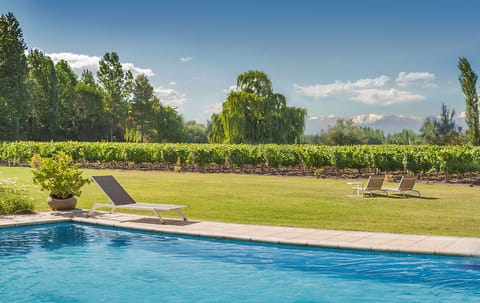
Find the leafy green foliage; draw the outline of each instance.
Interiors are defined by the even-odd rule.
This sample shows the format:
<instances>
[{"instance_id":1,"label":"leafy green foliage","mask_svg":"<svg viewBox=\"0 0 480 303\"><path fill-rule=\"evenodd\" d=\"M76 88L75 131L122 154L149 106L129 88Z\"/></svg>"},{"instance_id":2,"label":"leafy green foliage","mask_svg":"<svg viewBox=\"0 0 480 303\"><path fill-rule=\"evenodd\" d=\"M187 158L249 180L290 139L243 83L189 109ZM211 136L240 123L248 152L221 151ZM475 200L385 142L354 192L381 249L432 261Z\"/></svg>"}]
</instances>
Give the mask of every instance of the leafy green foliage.
<instances>
[{"instance_id":1,"label":"leafy green foliage","mask_svg":"<svg viewBox=\"0 0 480 303\"><path fill-rule=\"evenodd\" d=\"M286 106L286 99L283 95L273 92L271 81L265 73L260 71L249 71L238 76L236 90L230 92L226 100L222 106L222 111L219 115L213 114L211 121L210 133L208 137L211 143L232 143L236 144L245 143L253 144L264 143L277 143L281 144L290 143L299 143L304 130L304 121L306 114L306 110L304 109Z\"/></svg>"},{"instance_id":2,"label":"leafy green foliage","mask_svg":"<svg viewBox=\"0 0 480 303\"><path fill-rule=\"evenodd\" d=\"M59 130L60 120L60 104L57 91L57 80L55 68L53 61L48 57L43 54L40 50L36 49L29 52L28 58L29 66L28 82L31 102L30 101L31 109L28 121L29 138L33 140L49 140L56 139Z\"/></svg>"},{"instance_id":3,"label":"leafy green foliage","mask_svg":"<svg viewBox=\"0 0 480 303\"><path fill-rule=\"evenodd\" d=\"M480 145L479 104L478 95L476 89L476 83L478 79L478 75L473 71L469 62L466 58L462 57L459 60L458 67L461 73L459 79L465 98L466 112L465 110L466 121L469 127L468 135L470 140L470 143L475 146Z\"/></svg>"},{"instance_id":4,"label":"leafy green foliage","mask_svg":"<svg viewBox=\"0 0 480 303\"><path fill-rule=\"evenodd\" d=\"M185 125L185 138L184 142L187 143L208 143L207 133L207 129L204 125L200 124L197 124L195 121L191 120L193 121L188 121Z\"/></svg>"},{"instance_id":5,"label":"leafy green foliage","mask_svg":"<svg viewBox=\"0 0 480 303\"><path fill-rule=\"evenodd\" d=\"M128 105L127 100L131 92L132 79L133 77L130 71L124 73L117 52L113 52L111 53L106 53L99 63L99 69L97 73L97 77L101 86L105 92L105 110L107 114L108 140L111 141L123 141L126 129L126 124L128 112Z\"/></svg>"},{"instance_id":6,"label":"leafy green foliage","mask_svg":"<svg viewBox=\"0 0 480 303\"><path fill-rule=\"evenodd\" d=\"M42 158L40 155L36 154L31 159L30 163L33 168L33 182L41 187L42 190L47 190L52 197L60 199L66 199L74 195L78 196L82 195L80 189L86 184L90 183L90 179L82 177L82 171L78 169L80 164L77 164L72 163L73 160L71 156L62 151L58 151L52 158Z\"/></svg>"},{"instance_id":7,"label":"leafy green foliage","mask_svg":"<svg viewBox=\"0 0 480 303\"><path fill-rule=\"evenodd\" d=\"M390 134L386 136L384 143L388 144L401 145L417 145L422 144L423 140L421 136L414 131L412 130L403 129L401 132Z\"/></svg>"},{"instance_id":8,"label":"leafy green foliage","mask_svg":"<svg viewBox=\"0 0 480 303\"><path fill-rule=\"evenodd\" d=\"M369 127L360 127L355 125L352 119L346 120L339 118L333 126L329 127L328 131L321 131L320 134L314 136L306 137L306 143L317 143L329 145L343 145L366 144L384 144L385 138L383 131L378 129L373 129Z\"/></svg>"},{"instance_id":9,"label":"leafy green foliage","mask_svg":"<svg viewBox=\"0 0 480 303\"><path fill-rule=\"evenodd\" d=\"M426 118L424 123L421 128L422 137L424 138L425 142L429 144L444 145L452 145L459 144L463 143L463 137L461 131L461 129L456 127L454 119L455 114L455 110L449 111L445 104L442 104L442 111L439 118Z\"/></svg>"},{"instance_id":10,"label":"leafy green foliage","mask_svg":"<svg viewBox=\"0 0 480 303\"><path fill-rule=\"evenodd\" d=\"M25 185L21 184L17 179L7 179L5 180L0 180L0 215L17 214L22 214L33 213L34 206L33 204L32 197L29 196Z\"/></svg>"},{"instance_id":11,"label":"leafy green foliage","mask_svg":"<svg viewBox=\"0 0 480 303\"><path fill-rule=\"evenodd\" d=\"M57 138L64 140L71 138L75 138L78 134L76 131L76 125L75 121L76 111L75 103L76 99L76 93L75 88L78 82L76 74L71 68L67 61L61 60L55 64L55 72L57 81L56 84L56 89L59 101L59 122Z\"/></svg>"},{"instance_id":12,"label":"leafy green foliage","mask_svg":"<svg viewBox=\"0 0 480 303\"><path fill-rule=\"evenodd\" d=\"M133 120L135 131L140 133L140 137L138 141L143 143L146 138L147 133L147 129L149 125L153 121L152 108L154 100L153 87L149 82L148 78L144 74L137 76L133 84L132 92L133 94L131 115L130 115Z\"/></svg>"},{"instance_id":13,"label":"leafy green foliage","mask_svg":"<svg viewBox=\"0 0 480 303\"><path fill-rule=\"evenodd\" d=\"M28 71L27 60L25 55L26 45L23 39L23 34L18 21L12 13L8 13L0 16L0 113L1 117L0 122L0 140L16 140L25 138L27 114L29 110L27 94L26 79Z\"/></svg>"},{"instance_id":14,"label":"leafy green foliage","mask_svg":"<svg viewBox=\"0 0 480 303\"><path fill-rule=\"evenodd\" d=\"M377 170L386 172L408 170L415 173L423 173L431 171L436 171L440 173L467 173L480 171L480 147L463 146L401 145L364 145L342 146L307 145L252 145L240 144L236 145L208 144L111 143L101 142L94 143L82 142L20 142L0 142L0 161L14 165L27 162L35 154L48 158L55 157L57 153L62 152L72 157L73 161L88 163L143 163L162 164L168 167L190 165L201 167L211 165L223 165L240 168L251 167L269 167L273 168L290 167L317 169L327 167L340 169Z\"/></svg>"}]
</instances>

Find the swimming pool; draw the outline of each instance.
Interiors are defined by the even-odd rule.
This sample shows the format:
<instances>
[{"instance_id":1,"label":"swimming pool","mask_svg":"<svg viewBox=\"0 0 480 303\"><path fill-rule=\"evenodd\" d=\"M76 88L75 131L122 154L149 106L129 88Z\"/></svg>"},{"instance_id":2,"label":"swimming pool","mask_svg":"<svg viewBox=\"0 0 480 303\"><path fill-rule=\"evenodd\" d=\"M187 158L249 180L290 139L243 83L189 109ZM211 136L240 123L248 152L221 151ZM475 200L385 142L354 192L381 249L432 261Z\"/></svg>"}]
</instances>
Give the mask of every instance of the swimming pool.
<instances>
[{"instance_id":1,"label":"swimming pool","mask_svg":"<svg viewBox=\"0 0 480 303\"><path fill-rule=\"evenodd\" d=\"M366 252L360 251L325 249L240 242L125 230L71 223L12 228L0 230L0 302L423 302L478 302L480 295L480 264L479 259Z\"/></svg>"}]
</instances>

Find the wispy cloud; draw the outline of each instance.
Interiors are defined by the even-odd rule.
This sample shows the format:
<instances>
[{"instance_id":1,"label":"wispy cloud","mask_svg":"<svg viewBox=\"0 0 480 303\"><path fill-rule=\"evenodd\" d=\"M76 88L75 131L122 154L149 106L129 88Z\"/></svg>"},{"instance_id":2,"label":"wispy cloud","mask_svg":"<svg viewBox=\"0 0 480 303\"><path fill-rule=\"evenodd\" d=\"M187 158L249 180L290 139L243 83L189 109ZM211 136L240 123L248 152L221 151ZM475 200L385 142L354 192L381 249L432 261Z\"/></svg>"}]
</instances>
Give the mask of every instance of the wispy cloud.
<instances>
[{"instance_id":1,"label":"wispy cloud","mask_svg":"<svg viewBox=\"0 0 480 303\"><path fill-rule=\"evenodd\" d=\"M54 63L56 63L61 60L67 61L73 70L79 74L81 74L85 68L95 72L98 70L99 62L101 58L97 56L92 56L80 54L76 54L67 52L61 52L59 53L49 53L45 55L48 56L52 59Z\"/></svg>"},{"instance_id":2,"label":"wispy cloud","mask_svg":"<svg viewBox=\"0 0 480 303\"><path fill-rule=\"evenodd\" d=\"M423 100L426 98L421 95L411 92L398 90L394 88L388 89L366 89L357 91L355 96L350 99L366 104L373 105L391 105L401 103L405 103Z\"/></svg>"},{"instance_id":3,"label":"wispy cloud","mask_svg":"<svg viewBox=\"0 0 480 303\"><path fill-rule=\"evenodd\" d=\"M353 82L351 81L343 82L338 80L333 83L329 84L320 84L309 86L301 86L296 84L294 85L296 89L300 94L318 99L336 94L345 93L349 93L354 92L360 89L377 88L383 87L392 80L390 77L383 75L376 78L371 78L361 79Z\"/></svg>"},{"instance_id":4,"label":"wispy cloud","mask_svg":"<svg viewBox=\"0 0 480 303\"><path fill-rule=\"evenodd\" d=\"M181 60L179 61L183 63L191 61L193 58L191 57L182 57L178 60Z\"/></svg>"},{"instance_id":5,"label":"wispy cloud","mask_svg":"<svg viewBox=\"0 0 480 303\"><path fill-rule=\"evenodd\" d=\"M162 104L166 105L179 110L182 111L187 101L186 93L182 93L176 90L171 88L166 88L161 86L157 86L154 90L155 95L158 97Z\"/></svg>"},{"instance_id":6,"label":"wispy cloud","mask_svg":"<svg viewBox=\"0 0 480 303\"><path fill-rule=\"evenodd\" d=\"M130 70L134 76L136 76L142 74L146 75L146 76L150 77L155 75L152 69L146 68L140 68L133 65L135 64L129 63L121 63L122 65L122 69L125 71Z\"/></svg>"},{"instance_id":7,"label":"wispy cloud","mask_svg":"<svg viewBox=\"0 0 480 303\"><path fill-rule=\"evenodd\" d=\"M53 61L55 63L61 60L67 61L71 67L76 73L80 75L83 71L83 70L87 69L95 73L99 70L99 62L102 58L98 56L93 56L81 54L77 54L68 52L61 52L59 53L47 53L46 55L50 57ZM146 68L141 68L136 66L132 63L121 63L123 71L131 70L132 74L136 76L140 74L144 74L147 76L151 76L155 75L152 69Z\"/></svg>"},{"instance_id":8,"label":"wispy cloud","mask_svg":"<svg viewBox=\"0 0 480 303\"><path fill-rule=\"evenodd\" d=\"M204 107L204 111L203 112L207 114L216 114L221 112L222 110L222 106L223 102L217 102L219 103L211 104L210 104Z\"/></svg>"},{"instance_id":9,"label":"wispy cloud","mask_svg":"<svg viewBox=\"0 0 480 303\"><path fill-rule=\"evenodd\" d=\"M432 88L438 86L434 83L435 79L435 75L433 73L425 72L400 72L398 76L395 80L397 86L402 87L418 86L424 88Z\"/></svg>"},{"instance_id":10,"label":"wispy cloud","mask_svg":"<svg viewBox=\"0 0 480 303\"><path fill-rule=\"evenodd\" d=\"M176 82L175 81L171 81L170 83L169 81L169 85L174 86L176 86Z\"/></svg>"},{"instance_id":11,"label":"wispy cloud","mask_svg":"<svg viewBox=\"0 0 480 303\"><path fill-rule=\"evenodd\" d=\"M360 79L356 81L340 81L338 80L333 83L304 86L296 84L294 86L296 90L299 94L317 99L338 96L343 96L350 100L370 105L382 105L386 106L395 104L420 101L426 99L424 96L419 93L405 90L406 87L415 88L429 88L436 87L434 74L426 72L400 72L395 80L385 75L380 76L376 78L370 78Z\"/></svg>"},{"instance_id":12,"label":"wispy cloud","mask_svg":"<svg viewBox=\"0 0 480 303\"><path fill-rule=\"evenodd\" d=\"M233 91L236 91L237 90L237 86L236 85L232 85L227 88L223 89L223 93L224 92L228 94Z\"/></svg>"}]
</instances>

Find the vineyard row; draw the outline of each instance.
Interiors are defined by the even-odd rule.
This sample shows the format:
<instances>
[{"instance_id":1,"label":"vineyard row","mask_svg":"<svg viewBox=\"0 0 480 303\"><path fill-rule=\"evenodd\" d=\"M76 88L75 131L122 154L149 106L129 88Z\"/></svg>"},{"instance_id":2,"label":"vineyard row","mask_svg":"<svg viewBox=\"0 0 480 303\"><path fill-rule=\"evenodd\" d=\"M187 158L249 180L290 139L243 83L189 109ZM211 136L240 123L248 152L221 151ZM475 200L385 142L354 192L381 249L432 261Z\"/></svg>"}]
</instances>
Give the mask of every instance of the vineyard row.
<instances>
[{"instance_id":1,"label":"vineyard row","mask_svg":"<svg viewBox=\"0 0 480 303\"><path fill-rule=\"evenodd\" d=\"M407 171L417 174L435 171L439 173L454 174L476 173L480 171L480 148L468 146L433 146L429 145L417 146L382 145L331 146L313 145L235 145L213 144L158 144L90 142L35 142L22 141L18 142L0 142L0 162L10 165L19 165L26 164L33 154L39 154L44 157L50 157L58 151L63 151L72 156L75 161L90 164L126 163L139 164L160 164L168 167L188 165L200 168L208 166L221 168L225 166L241 168L248 167L263 167L272 169L285 168L297 168L310 169L331 168L340 169L372 170L384 172Z\"/></svg>"}]
</instances>

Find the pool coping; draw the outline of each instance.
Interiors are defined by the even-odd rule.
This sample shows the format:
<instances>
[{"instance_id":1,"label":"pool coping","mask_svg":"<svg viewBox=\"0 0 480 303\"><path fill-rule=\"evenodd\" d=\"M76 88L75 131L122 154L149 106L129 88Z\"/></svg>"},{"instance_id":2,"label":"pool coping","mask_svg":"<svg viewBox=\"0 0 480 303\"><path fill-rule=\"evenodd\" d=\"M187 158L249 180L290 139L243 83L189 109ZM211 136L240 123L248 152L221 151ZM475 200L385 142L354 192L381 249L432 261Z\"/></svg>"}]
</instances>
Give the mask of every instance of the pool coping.
<instances>
[{"instance_id":1,"label":"pool coping","mask_svg":"<svg viewBox=\"0 0 480 303\"><path fill-rule=\"evenodd\" d=\"M334 230L256 225L202 221L184 221L169 218L165 219L165 224L161 224L157 218L152 217L120 213L98 213L94 218L88 217L86 209L62 212L42 212L31 215L0 216L0 228L64 222L75 222L99 225L103 226L195 236L268 243L344 249L348 249L387 252L426 254L465 257L480 257L480 238L466 237L435 236L353 231Z\"/></svg>"}]
</instances>

